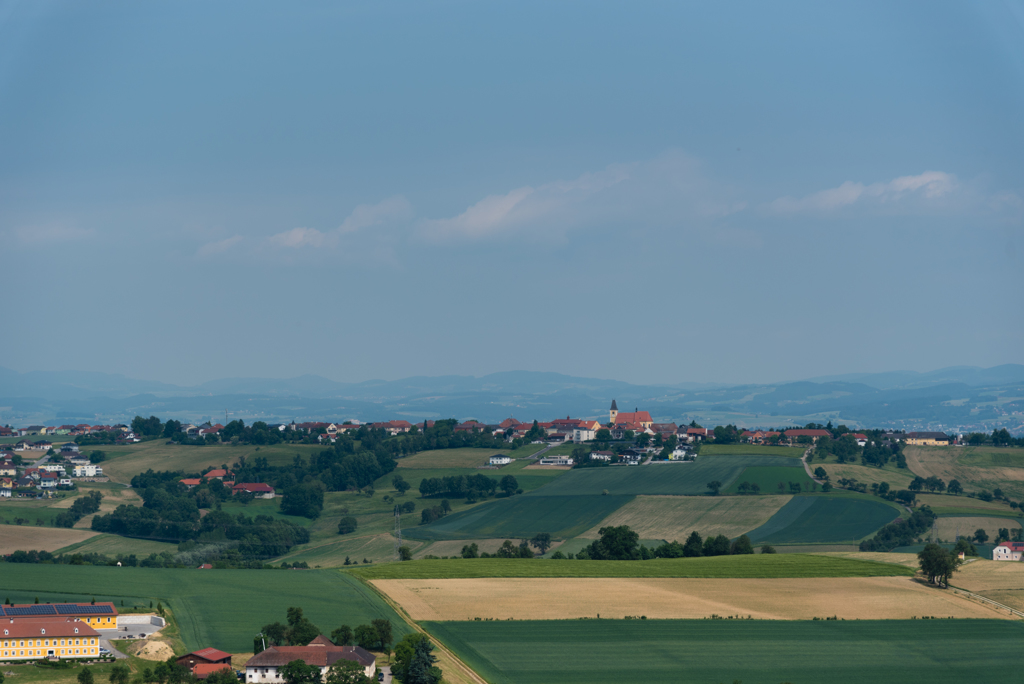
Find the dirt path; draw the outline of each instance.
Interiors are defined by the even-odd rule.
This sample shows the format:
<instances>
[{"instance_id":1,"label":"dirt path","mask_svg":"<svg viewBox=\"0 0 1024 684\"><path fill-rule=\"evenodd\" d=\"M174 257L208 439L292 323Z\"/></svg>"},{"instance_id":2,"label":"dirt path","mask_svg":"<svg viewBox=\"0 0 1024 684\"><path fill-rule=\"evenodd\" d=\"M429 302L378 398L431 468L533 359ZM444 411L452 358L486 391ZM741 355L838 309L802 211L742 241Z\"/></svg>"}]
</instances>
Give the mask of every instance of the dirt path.
<instances>
[{"instance_id":1,"label":"dirt path","mask_svg":"<svg viewBox=\"0 0 1024 684\"><path fill-rule=\"evenodd\" d=\"M464 663L442 643L434 638L412 619L406 611L386 594L374 587L372 583L368 583L371 588L402 617L410 627L429 638L441 655L438 665L453 666L456 672L445 671L444 679L455 684L488 684L486 680L481 677Z\"/></svg>"}]
</instances>

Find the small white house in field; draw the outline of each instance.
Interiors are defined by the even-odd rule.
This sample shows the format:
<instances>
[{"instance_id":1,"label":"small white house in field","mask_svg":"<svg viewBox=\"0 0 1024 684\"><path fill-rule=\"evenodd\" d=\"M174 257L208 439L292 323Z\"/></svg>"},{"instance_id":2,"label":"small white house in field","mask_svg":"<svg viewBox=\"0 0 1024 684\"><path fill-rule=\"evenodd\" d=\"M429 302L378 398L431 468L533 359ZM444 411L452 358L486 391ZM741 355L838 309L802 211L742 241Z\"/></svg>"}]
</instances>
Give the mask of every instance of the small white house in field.
<instances>
[{"instance_id":1,"label":"small white house in field","mask_svg":"<svg viewBox=\"0 0 1024 684\"><path fill-rule=\"evenodd\" d=\"M498 454L492 456L489 460L489 464L495 466L500 466L510 464L512 460L509 456Z\"/></svg>"},{"instance_id":2,"label":"small white house in field","mask_svg":"<svg viewBox=\"0 0 1024 684\"><path fill-rule=\"evenodd\" d=\"M1024 542L1004 542L993 549L993 560L1000 561L1021 561L1024 554Z\"/></svg>"}]
</instances>

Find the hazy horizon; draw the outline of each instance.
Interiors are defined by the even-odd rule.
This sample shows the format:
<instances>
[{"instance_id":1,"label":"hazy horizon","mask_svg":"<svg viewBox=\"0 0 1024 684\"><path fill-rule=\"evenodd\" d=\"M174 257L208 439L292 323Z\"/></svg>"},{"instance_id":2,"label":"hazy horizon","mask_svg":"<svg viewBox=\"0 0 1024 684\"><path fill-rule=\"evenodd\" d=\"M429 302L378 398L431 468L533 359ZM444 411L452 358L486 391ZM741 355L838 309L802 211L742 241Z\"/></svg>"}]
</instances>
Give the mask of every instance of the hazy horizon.
<instances>
[{"instance_id":1,"label":"hazy horizon","mask_svg":"<svg viewBox=\"0 0 1024 684\"><path fill-rule=\"evenodd\" d=\"M151 3L6 2L0 9L0 238L7 260L0 296L9 332L0 338L0 365L18 371L75 369L192 386L212 379L317 375L341 382L531 370L644 384L780 382L843 374L1024 363L1024 244L1024 4L740 3L723 6L591 3Z\"/></svg>"}]
</instances>

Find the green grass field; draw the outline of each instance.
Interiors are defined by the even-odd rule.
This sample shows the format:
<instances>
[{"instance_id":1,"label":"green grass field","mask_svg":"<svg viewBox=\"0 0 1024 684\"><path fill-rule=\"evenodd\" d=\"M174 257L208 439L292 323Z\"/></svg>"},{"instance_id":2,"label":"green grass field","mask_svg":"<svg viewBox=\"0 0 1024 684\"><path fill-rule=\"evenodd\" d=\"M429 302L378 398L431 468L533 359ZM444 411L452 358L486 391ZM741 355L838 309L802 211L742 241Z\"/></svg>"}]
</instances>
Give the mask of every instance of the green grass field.
<instances>
[{"instance_id":1,"label":"green grass field","mask_svg":"<svg viewBox=\"0 0 1024 684\"><path fill-rule=\"evenodd\" d=\"M769 466L795 469L793 475L804 474L800 460L775 456L754 455L727 457L714 456L708 457L699 456L695 463L652 464L645 466L618 466L572 470L553 480L543 490L543 495L588 495L601 494L603 489L614 495L668 494L681 495L699 495L707 493L706 483L715 480L722 482L723 487L728 487L745 468L759 466Z\"/></svg>"},{"instance_id":2,"label":"green grass field","mask_svg":"<svg viewBox=\"0 0 1024 684\"><path fill-rule=\"evenodd\" d=\"M301 607L314 624L327 633L342 624L353 626L367 623L376 618L390 619L399 637L410 629L375 593L353 577L333 570L185 570L17 564L4 564L2 572L3 595L15 603L32 603L37 596L41 602L82 601L113 601L117 605L143 605L160 600L174 609L186 648L194 649L210 646L230 652L251 652L253 635L264 625L276 621L284 622L287 609L292 606Z\"/></svg>"},{"instance_id":3,"label":"green grass field","mask_svg":"<svg viewBox=\"0 0 1024 684\"><path fill-rule=\"evenodd\" d=\"M874 533L877 529L899 517L899 510L880 500L843 496L813 495L795 497L765 524L749 533L749 537L756 543L781 544L832 544L844 542L850 543L858 541Z\"/></svg>"},{"instance_id":4,"label":"green grass field","mask_svg":"<svg viewBox=\"0 0 1024 684\"><path fill-rule=\"evenodd\" d=\"M47 501L22 501L18 499L13 499L8 503L0 504L0 524L15 524L16 520L20 518L29 521L25 525L36 525L51 526L54 518L65 510L47 506Z\"/></svg>"},{"instance_id":5,"label":"green grass field","mask_svg":"<svg viewBox=\"0 0 1024 684\"><path fill-rule=\"evenodd\" d=\"M851 577L884 576L914 576L915 570L902 566L863 560L799 554L756 554L748 555L671 559L656 559L645 561L592 561L536 559L469 559L421 560L355 568L343 571L365 579L409 579L499 577L633 577L750 578Z\"/></svg>"},{"instance_id":6,"label":"green grass field","mask_svg":"<svg viewBox=\"0 0 1024 684\"><path fill-rule=\"evenodd\" d=\"M103 464L104 474L117 482L128 483L133 476L151 468L156 471L179 470L187 473L199 472L205 468L227 465L231 467L242 455L248 458L258 456L266 458L271 465L285 465L292 462L297 453L306 458L327 448L320 445L295 445L281 444L270 446L256 446L248 445L184 446L167 443L162 439L123 446L104 445L82 448L87 452L95 449L104 451L108 458Z\"/></svg>"},{"instance_id":7,"label":"green grass field","mask_svg":"<svg viewBox=\"0 0 1024 684\"><path fill-rule=\"evenodd\" d=\"M403 470L410 469L463 468L476 469L480 466L487 465L490 456L497 454L511 455L511 450L504 449L456 448L458 449L449 449L424 451L398 459L398 467Z\"/></svg>"},{"instance_id":8,"label":"green grass field","mask_svg":"<svg viewBox=\"0 0 1024 684\"><path fill-rule=\"evenodd\" d=\"M299 526L308 526L313 522L309 519L304 517L285 514L280 511L281 497L277 497L273 499L256 499L246 504L235 501L226 501L221 504L222 511L235 516L243 514L249 517L254 517L258 515L265 515L278 519L288 521Z\"/></svg>"},{"instance_id":9,"label":"green grass field","mask_svg":"<svg viewBox=\"0 0 1024 684\"><path fill-rule=\"evenodd\" d=\"M674 683L714 684L724 682L818 684L920 684L982 678L1005 679L1000 673L1020 672L1024 659L1018 646L1024 636L1024 624L998 620L820 621L638 620L594 620L562 621L427 622L422 625L487 680L496 684L546 684L553 682L600 684L631 684Z\"/></svg>"},{"instance_id":10,"label":"green grass field","mask_svg":"<svg viewBox=\"0 0 1024 684\"><path fill-rule=\"evenodd\" d=\"M408 529L403 533L410 538L427 540L497 538L529 538L544 531L559 539L566 539L582 533L633 499L627 496L545 496L534 494L500 499L451 515L429 524Z\"/></svg>"},{"instance_id":11,"label":"green grass field","mask_svg":"<svg viewBox=\"0 0 1024 684\"><path fill-rule=\"evenodd\" d=\"M803 491L817 491L817 484L808 476L803 468L771 466L754 466L746 468L734 479L732 483L724 493L731 494L739 493L739 485L744 482L759 485L761 495L776 494L790 494L790 482L799 484Z\"/></svg>"},{"instance_id":12,"label":"green grass field","mask_svg":"<svg viewBox=\"0 0 1024 684\"><path fill-rule=\"evenodd\" d=\"M700 456L725 455L766 455L800 459L806 450L802 447L765 446L746 444L725 445L703 444L700 451Z\"/></svg>"},{"instance_id":13,"label":"green grass field","mask_svg":"<svg viewBox=\"0 0 1024 684\"><path fill-rule=\"evenodd\" d=\"M959 456L956 460L958 464L965 466L984 467L1007 467L1024 468L1024 449L1016 448L976 447L964 447L959 452Z\"/></svg>"},{"instance_id":14,"label":"green grass field","mask_svg":"<svg viewBox=\"0 0 1024 684\"><path fill-rule=\"evenodd\" d=\"M113 556L120 554L136 554L140 559L154 553L159 554L165 552L177 553L178 548L177 544L147 540L130 538L109 534L101 534L82 542L59 549L58 553L95 553Z\"/></svg>"}]
</instances>

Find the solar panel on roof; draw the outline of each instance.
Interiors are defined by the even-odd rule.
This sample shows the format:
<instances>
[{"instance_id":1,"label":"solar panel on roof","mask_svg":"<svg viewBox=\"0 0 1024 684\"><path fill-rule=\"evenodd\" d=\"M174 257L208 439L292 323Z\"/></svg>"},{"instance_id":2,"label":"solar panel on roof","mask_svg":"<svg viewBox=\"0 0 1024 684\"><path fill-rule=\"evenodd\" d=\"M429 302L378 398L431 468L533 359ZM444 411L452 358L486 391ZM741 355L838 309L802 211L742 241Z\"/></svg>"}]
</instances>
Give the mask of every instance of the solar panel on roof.
<instances>
[{"instance_id":1,"label":"solar panel on roof","mask_svg":"<svg viewBox=\"0 0 1024 684\"><path fill-rule=\"evenodd\" d=\"M24 616L47 615L53 615L57 613L52 605L43 604L21 607L16 607L8 606L5 610L7 616Z\"/></svg>"},{"instance_id":2,"label":"solar panel on roof","mask_svg":"<svg viewBox=\"0 0 1024 684\"><path fill-rule=\"evenodd\" d=\"M68 614L91 613L95 614L108 613L112 613L111 606L99 605L77 604L57 604L56 607L58 613L63 615Z\"/></svg>"}]
</instances>

